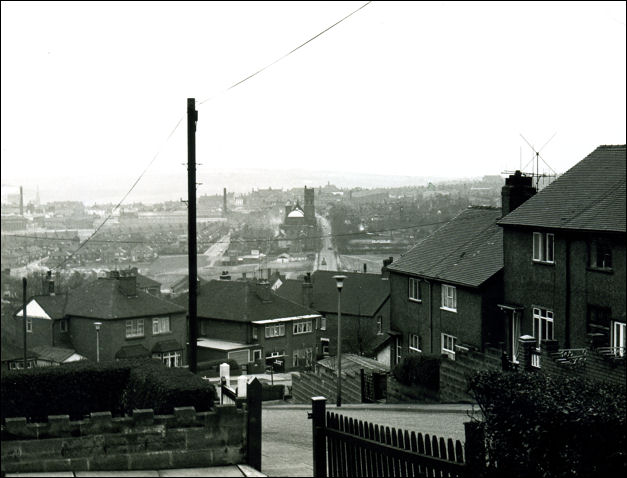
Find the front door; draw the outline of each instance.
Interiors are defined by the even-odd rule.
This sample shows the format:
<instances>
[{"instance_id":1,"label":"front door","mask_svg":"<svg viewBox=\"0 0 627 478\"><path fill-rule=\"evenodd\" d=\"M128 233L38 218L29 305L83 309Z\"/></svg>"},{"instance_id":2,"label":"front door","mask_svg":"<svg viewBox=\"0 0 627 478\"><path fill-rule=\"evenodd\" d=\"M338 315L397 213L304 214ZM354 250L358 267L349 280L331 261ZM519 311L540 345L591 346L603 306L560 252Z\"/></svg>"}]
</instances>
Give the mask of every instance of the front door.
<instances>
[{"instance_id":1,"label":"front door","mask_svg":"<svg viewBox=\"0 0 627 478\"><path fill-rule=\"evenodd\" d=\"M510 318L510 347L511 359L513 363L519 363L519 338L521 335L521 321L520 312L516 310L512 310Z\"/></svg>"}]
</instances>

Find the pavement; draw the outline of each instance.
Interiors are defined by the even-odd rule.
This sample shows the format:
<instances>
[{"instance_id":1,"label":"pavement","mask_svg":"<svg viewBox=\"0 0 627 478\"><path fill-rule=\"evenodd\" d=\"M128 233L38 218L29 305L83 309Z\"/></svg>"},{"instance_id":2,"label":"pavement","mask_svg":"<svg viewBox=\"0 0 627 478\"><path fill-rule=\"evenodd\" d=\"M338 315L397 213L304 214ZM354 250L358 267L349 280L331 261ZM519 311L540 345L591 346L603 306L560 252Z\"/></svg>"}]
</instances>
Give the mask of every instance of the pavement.
<instances>
[{"instance_id":1,"label":"pavement","mask_svg":"<svg viewBox=\"0 0 627 478\"><path fill-rule=\"evenodd\" d=\"M109 477L107 476L116 477L265 477L268 476L246 465L229 465L225 466L155 470L140 470L130 471L126 470L110 471L83 471L19 473L9 473L5 475L8 477Z\"/></svg>"}]
</instances>

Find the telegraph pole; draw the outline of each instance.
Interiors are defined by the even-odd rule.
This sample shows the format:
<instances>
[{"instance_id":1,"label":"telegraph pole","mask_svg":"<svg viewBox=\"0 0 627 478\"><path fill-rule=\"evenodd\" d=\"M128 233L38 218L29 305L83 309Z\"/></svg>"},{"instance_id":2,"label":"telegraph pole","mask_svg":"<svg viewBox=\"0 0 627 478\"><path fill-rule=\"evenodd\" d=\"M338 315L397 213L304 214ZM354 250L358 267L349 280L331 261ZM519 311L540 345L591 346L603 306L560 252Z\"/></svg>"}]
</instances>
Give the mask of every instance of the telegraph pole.
<instances>
[{"instance_id":1,"label":"telegraph pole","mask_svg":"<svg viewBox=\"0 0 627 478\"><path fill-rule=\"evenodd\" d=\"M187 98L187 105L188 158L188 252L189 274L189 303L188 320L189 334L188 332L189 344L188 365L191 372L195 373L197 368L197 337L198 333L197 314L197 243L196 204L196 144L195 140L196 124L198 117L198 113L195 108L195 98Z\"/></svg>"},{"instance_id":2,"label":"telegraph pole","mask_svg":"<svg viewBox=\"0 0 627 478\"><path fill-rule=\"evenodd\" d=\"M25 370L27 367L27 311L26 313L27 301L26 297L27 295L27 280L25 277L22 279L23 289L23 310L22 308L23 314L23 354L24 352L23 360L23 366Z\"/></svg>"}]
</instances>

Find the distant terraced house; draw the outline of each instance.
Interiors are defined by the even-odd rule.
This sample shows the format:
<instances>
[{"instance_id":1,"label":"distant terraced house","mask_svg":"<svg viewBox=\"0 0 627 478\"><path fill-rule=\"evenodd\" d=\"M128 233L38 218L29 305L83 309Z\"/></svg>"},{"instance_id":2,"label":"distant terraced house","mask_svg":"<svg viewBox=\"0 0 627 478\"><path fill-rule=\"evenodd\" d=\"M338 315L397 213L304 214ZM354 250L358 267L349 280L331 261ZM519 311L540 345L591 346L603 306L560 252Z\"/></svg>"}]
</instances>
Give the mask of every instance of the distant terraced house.
<instances>
[{"instance_id":1,"label":"distant terraced house","mask_svg":"<svg viewBox=\"0 0 627 478\"><path fill-rule=\"evenodd\" d=\"M66 354L70 351L90 360L105 362L123 358L150 357L161 360L169 366L183 366L186 362L186 351L187 321L184 308L146 291L155 286L151 281L145 291L138 288L138 277L135 271L110 271L107 275L63 294L55 294L53 281L49 283L49 294L32 297L26 305L27 348L46 356L53 363L67 360ZM21 308L15 315L15 319L22 322L23 312ZM21 330L20 323L16 329Z\"/></svg>"}]
</instances>

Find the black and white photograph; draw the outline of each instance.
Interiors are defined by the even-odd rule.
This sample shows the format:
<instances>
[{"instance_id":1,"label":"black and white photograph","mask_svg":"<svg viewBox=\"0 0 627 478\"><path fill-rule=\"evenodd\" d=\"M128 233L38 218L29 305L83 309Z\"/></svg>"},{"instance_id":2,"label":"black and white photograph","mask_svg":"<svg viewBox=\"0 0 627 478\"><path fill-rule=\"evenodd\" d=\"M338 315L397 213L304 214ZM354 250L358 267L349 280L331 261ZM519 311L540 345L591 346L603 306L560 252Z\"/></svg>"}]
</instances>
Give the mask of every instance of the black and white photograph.
<instances>
[{"instance_id":1,"label":"black and white photograph","mask_svg":"<svg viewBox=\"0 0 627 478\"><path fill-rule=\"evenodd\" d=\"M123 476L560 478L617 477L627 474L626 5L623 1L24 1L1 1L1 391L1 476L80 477Z\"/></svg>"}]
</instances>

